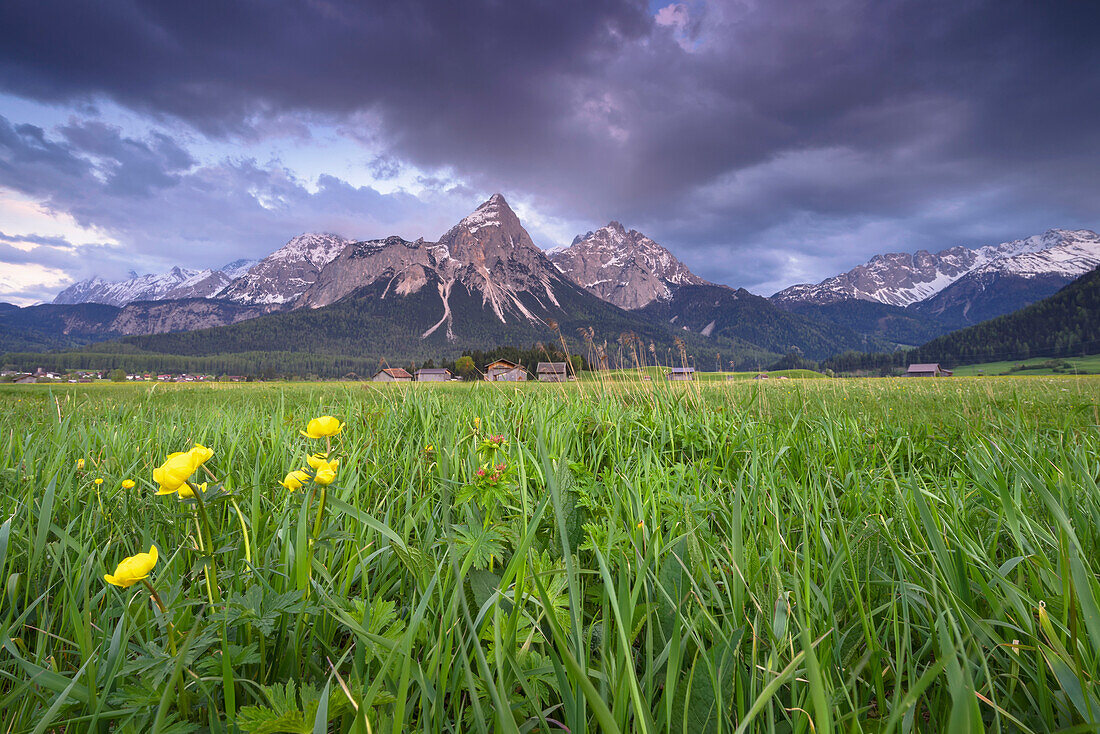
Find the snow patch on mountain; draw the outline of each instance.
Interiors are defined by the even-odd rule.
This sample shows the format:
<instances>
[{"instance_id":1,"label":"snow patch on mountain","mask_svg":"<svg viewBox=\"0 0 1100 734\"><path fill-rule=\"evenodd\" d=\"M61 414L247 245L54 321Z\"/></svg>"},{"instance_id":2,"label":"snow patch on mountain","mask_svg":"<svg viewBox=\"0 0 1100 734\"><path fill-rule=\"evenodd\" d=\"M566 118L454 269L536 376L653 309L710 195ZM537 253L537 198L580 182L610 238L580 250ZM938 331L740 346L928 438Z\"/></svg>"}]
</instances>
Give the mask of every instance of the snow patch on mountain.
<instances>
[{"instance_id":1,"label":"snow patch on mountain","mask_svg":"<svg viewBox=\"0 0 1100 734\"><path fill-rule=\"evenodd\" d=\"M928 300L970 274L999 273L1031 277L1058 275L1074 278L1100 265L1100 236L1089 230L1052 229L1042 234L1004 243L973 248L955 246L934 254L923 250L913 253L893 253L877 255L865 264L816 284L801 284L789 287L772 296L777 301L825 304L848 299L869 300L902 307Z\"/></svg>"},{"instance_id":2,"label":"snow patch on mountain","mask_svg":"<svg viewBox=\"0 0 1100 734\"><path fill-rule=\"evenodd\" d=\"M247 272L235 280L217 296L240 303L271 304L287 304L299 298L316 281L321 270L336 258L352 241L336 235L325 233L306 233L293 238L282 247L249 268Z\"/></svg>"},{"instance_id":3,"label":"snow patch on mountain","mask_svg":"<svg viewBox=\"0 0 1100 734\"><path fill-rule=\"evenodd\" d=\"M174 267L166 273L137 275L125 280L112 282L96 277L77 282L60 292L54 299L54 304L100 303L115 306L123 306L131 302L191 298L202 298L209 297L223 288L231 281L226 274L213 270L197 270Z\"/></svg>"}]
</instances>

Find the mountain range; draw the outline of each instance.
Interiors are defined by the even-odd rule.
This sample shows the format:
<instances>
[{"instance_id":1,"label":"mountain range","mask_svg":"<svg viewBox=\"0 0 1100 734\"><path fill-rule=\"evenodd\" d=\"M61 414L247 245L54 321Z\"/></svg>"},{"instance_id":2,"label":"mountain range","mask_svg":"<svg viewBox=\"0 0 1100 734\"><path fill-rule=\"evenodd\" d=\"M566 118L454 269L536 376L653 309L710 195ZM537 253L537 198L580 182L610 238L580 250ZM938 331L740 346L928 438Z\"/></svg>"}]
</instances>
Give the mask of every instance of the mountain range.
<instances>
[{"instance_id":1,"label":"mountain range","mask_svg":"<svg viewBox=\"0 0 1100 734\"><path fill-rule=\"evenodd\" d=\"M1088 230L1057 230L1000 245L877 255L865 264L816 284L793 285L768 298L704 280L654 240L617 222L575 238L569 246L544 251L537 247L501 194L495 194L435 242L394 237L356 241L333 234L305 233L259 261L240 260L210 271L175 268L164 274L136 276L114 284L95 277L68 287L50 305L0 308L0 349L11 351L59 349L122 337L132 348L157 353L204 355L301 349L289 329L309 329L313 351L344 354L369 353L392 359L577 336L584 329L589 350L621 351L625 334L670 353L686 346L704 360L754 357L758 361L793 351L816 361L843 351L889 351L898 346L922 344L953 329L1015 310L1047 296L1100 263L1100 237Z\"/></svg>"}]
</instances>

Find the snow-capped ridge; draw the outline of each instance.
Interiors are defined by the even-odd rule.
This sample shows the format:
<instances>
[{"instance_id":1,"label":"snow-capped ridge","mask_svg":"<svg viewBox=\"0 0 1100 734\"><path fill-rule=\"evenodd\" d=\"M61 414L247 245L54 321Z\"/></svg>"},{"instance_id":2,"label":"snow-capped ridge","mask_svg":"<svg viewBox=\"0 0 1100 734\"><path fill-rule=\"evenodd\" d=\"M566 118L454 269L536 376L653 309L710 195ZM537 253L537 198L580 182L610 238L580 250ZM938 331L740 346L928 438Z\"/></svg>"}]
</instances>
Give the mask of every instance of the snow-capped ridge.
<instances>
[{"instance_id":1,"label":"snow-capped ridge","mask_svg":"<svg viewBox=\"0 0 1100 734\"><path fill-rule=\"evenodd\" d=\"M876 255L863 265L815 284L801 284L789 287L771 296L779 301L825 304L847 299L875 301L896 306L907 306L928 300L970 275L996 272L1028 278L1057 275L1073 279L1100 265L1100 236L1090 230L1051 229L1039 235L994 245L971 248L956 246L934 253L923 250L912 253L889 253Z\"/></svg>"}]
</instances>

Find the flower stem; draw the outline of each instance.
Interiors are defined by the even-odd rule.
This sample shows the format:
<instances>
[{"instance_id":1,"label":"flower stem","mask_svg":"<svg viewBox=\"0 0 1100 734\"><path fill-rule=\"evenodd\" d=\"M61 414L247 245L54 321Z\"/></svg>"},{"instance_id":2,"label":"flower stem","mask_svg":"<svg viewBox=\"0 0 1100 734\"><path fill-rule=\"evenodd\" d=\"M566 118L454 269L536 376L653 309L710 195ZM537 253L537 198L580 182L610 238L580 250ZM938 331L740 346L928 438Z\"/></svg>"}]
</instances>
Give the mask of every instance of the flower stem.
<instances>
[{"instance_id":1,"label":"flower stem","mask_svg":"<svg viewBox=\"0 0 1100 734\"><path fill-rule=\"evenodd\" d=\"M230 500L237 513L242 530L242 536L244 541L246 561L251 565L251 559L249 533L243 517L243 514L235 498L231 496Z\"/></svg>"},{"instance_id":2,"label":"flower stem","mask_svg":"<svg viewBox=\"0 0 1100 734\"><path fill-rule=\"evenodd\" d=\"M315 541L320 534L323 515L326 503L326 497L327 487L321 485L317 513L313 529L313 537Z\"/></svg>"},{"instance_id":3,"label":"flower stem","mask_svg":"<svg viewBox=\"0 0 1100 734\"><path fill-rule=\"evenodd\" d=\"M178 657L179 653L176 640L176 631L167 608L157 591L147 579L141 579L142 583L147 589L152 599L164 617L168 630L169 644L173 657ZM179 708L185 719L189 718L190 710L184 679L180 678L179 683Z\"/></svg>"},{"instance_id":4,"label":"flower stem","mask_svg":"<svg viewBox=\"0 0 1100 734\"><path fill-rule=\"evenodd\" d=\"M209 521L202 498L202 490L188 481L188 485L193 491L202 526L201 530L205 531L206 539L205 548L202 548L201 533L200 531L200 548L207 557L207 562L204 566L208 588L209 597L211 604L218 604L221 600L213 554L213 541Z\"/></svg>"},{"instance_id":5,"label":"flower stem","mask_svg":"<svg viewBox=\"0 0 1100 734\"><path fill-rule=\"evenodd\" d=\"M169 640L173 655L178 655L178 652L175 637L175 629L168 611L159 594L147 579L141 579L142 583L147 589L152 599L164 617L169 631Z\"/></svg>"}]
</instances>

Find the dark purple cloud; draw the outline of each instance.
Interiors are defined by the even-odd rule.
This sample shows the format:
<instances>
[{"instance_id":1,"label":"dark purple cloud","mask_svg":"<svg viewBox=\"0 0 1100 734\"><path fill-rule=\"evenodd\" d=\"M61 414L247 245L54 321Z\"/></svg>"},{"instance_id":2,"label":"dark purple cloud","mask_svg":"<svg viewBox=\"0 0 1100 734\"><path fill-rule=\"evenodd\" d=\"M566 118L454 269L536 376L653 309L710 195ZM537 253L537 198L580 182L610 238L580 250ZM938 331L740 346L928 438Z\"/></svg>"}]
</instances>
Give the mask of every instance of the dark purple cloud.
<instances>
[{"instance_id":1,"label":"dark purple cloud","mask_svg":"<svg viewBox=\"0 0 1100 734\"><path fill-rule=\"evenodd\" d=\"M624 0L565 0L561 2L343 1L71 3L60 0L10 0L0 5L0 91L75 108L107 99L156 119L179 120L214 140L309 134L309 125L323 120L385 152L365 160L381 180L410 165L425 171L452 170L472 190L522 193L546 215L598 224L613 218L646 231L707 277L763 290L818 269L843 269L880 250L982 243L1032 234L1052 226L1100 225L1100 45L1095 40L1100 4L1081 0L878 0L671 2L662 9ZM221 243L238 222L300 220L304 230L329 206L337 223L350 207L401 206L363 191L351 195L332 179L310 194L290 174L246 161L199 168L177 141L161 136L133 142L97 123L77 120L54 135L13 125L0 132L19 141L0 166L19 164L20 182L6 184L88 220L105 217L144 236L156 236L129 204L145 198L212 210L205 226L167 219L193 237ZM241 185L281 192L276 216L262 211ZM99 182L91 196L70 189L87 175ZM424 212L431 196L410 207Z\"/></svg>"}]
</instances>

